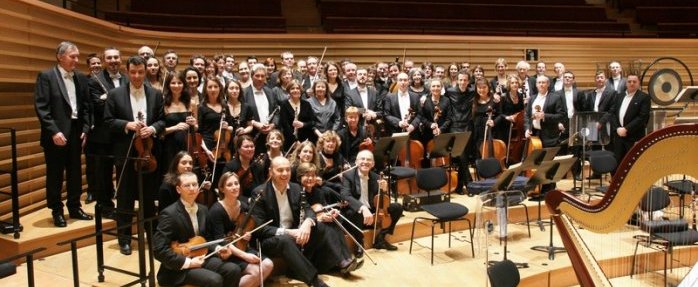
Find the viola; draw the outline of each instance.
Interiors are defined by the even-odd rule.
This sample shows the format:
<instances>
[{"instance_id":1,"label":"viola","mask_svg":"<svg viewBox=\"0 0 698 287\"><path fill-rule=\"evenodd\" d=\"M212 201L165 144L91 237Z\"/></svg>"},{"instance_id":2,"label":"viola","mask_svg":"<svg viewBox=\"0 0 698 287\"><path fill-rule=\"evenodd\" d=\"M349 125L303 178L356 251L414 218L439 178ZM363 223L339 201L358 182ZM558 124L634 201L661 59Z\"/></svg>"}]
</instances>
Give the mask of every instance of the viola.
<instances>
[{"instance_id":1,"label":"viola","mask_svg":"<svg viewBox=\"0 0 698 287\"><path fill-rule=\"evenodd\" d=\"M371 139L371 141L367 141L364 139L359 145L359 150L366 150L374 151L374 138L376 130L376 129L375 125L367 124L364 128L366 132L367 138L367 139Z\"/></svg>"},{"instance_id":2,"label":"viola","mask_svg":"<svg viewBox=\"0 0 698 287\"><path fill-rule=\"evenodd\" d=\"M485 123L485 134L482 145L480 150L482 158L494 158L498 160L503 167L504 160L506 156L506 144L501 140L493 139L491 128ZM491 106L487 108L488 120L489 122L492 118L493 110Z\"/></svg>"},{"instance_id":3,"label":"viola","mask_svg":"<svg viewBox=\"0 0 698 287\"><path fill-rule=\"evenodd\" d=\"M214 132L214 136L217 140L217 146L212 149L212 153L213 153L217 160L222 157L226 161L230 161L232 155L229 147L232 136L231 131L223 128L223 123L225 120L225 109L223 109L221 115L221 120L220 125L218 130Z\"/></svg>"},{"instance_id":4,"label":"viola","mask_svg":"<svg viewBox=\"0 0 698 287\"><path fill-rule=\"evenodd\" d=\"M148 173L153 172L157 169L157 162L155 158L152 153L153 141L152 137L144 138L137 136L134 139L134 146L137 152L139 160L135 160L135 170ZM139 111L137 115L137 120L143 124L144 118L143 112Z\"/></svg>"},{"instance_id":5,"label":"viola","mask_svg":"<svg viewBox=\"0 0 698 287\"><path fill-rule=\"evenodd\" d=\"M239 179L241 190L244 190L253 185L253 180L254 180L253 176L251 172L253 168L257 165L264 163L265 156L264 152L256 156L250 163L247 169L240 168L239 170L235 172Z\"/></svg>"},{"instance_id":6,"label":"viola","mask_svg":"<svg viewBox=\"0 0 698 287\"><path fill-rule=\"evenodd\" d=\"M255 227L255 223L254 220L251 220L251 210L253 210L261 195L259 192L255 198L251 198L252 203L251 204L248 212L240 212L240 214L245 216L238 216L236 220L236 224L235 237L243 237L247 232L251 232ZM248 245L249 241L244 239L240 239L234 244L238 249L243 250L247 250Z\"/></svg>"},{"instance_id":7,"label":"viola","mask_svg":"<svg viewBox=\"0 0 698 287\"><path fill-rule=\"evenodd\" d=\"M203 139L201 134L196 132L193 126L191 126L188 133L187 142L187 150L189 154L190 154L201 171L206 170L208 162L206 153L202 146L202 141ZM192 112L188 112L188 116L196 117L193 111L197 110L192 108Z\"/></svg>"}]
</instances>

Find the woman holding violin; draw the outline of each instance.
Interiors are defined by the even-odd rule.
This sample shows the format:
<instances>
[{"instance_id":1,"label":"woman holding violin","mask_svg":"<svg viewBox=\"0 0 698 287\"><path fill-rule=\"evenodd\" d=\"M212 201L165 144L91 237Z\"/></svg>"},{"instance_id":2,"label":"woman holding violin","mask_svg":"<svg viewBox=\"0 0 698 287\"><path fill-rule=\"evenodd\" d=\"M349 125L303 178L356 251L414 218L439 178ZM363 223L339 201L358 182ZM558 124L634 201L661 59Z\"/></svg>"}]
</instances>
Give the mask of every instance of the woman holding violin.
<instances>
[{"instance_id":1,"label":"woman holding violin","mask_svg":"<svg viewBox=\"0 0 698 287\"><path fill-rule=\"evenodd\" d=\"M339 212L338 208L332 208L327 210L323 210L323 206L327 206L330 202L335 204L339 199L339 194L334 195L334 191L329 190L320 186L318 182L317 166L312 163L302 163L298 166L297 173L297 179L306 195L307 202L316 214L317 223L326 226L324 242L333 242L321 251L323 252L306 253L305 255L317 269L319 273L326 273L335 269L344 275L361 267L363 261L358 262L352 255L345 241L343 232L339 226Z\"/></svg>"},{"instance_id":2,"label":"woman holding violin","mask_svg":"<svg viewBox=\"0 0 698 287\"><path fill-rule=\"evenodd\" d=\"M249 123L250 119L251 121L252 107L244 101L244 97L242 95L242 84L236 80L230 80L225 86L225 92L227 96L226 109L226 120L228 123L228 130L235 136L250 134L254 128Z\"/></svg>"},{"instance_id":3,"label":"woman holding violin","mask_svg":"<svg viewBox=\"0 0 698 287\"><path fill-rule=\"evenodd\" d=\"M338 192L341 192L341 185L339 182L340 177L335 177L338 174L350 166L339 151L339 147L341 146L341 139L335 131L327 131L318 139L317 146L319 158L319 172L322 176L325 185ZM327 182L327 180L334 177L336 180L332 182Z\"/></svg>"},{"instance_id":4,"label":"woman holding violin","mask_svg":"<svg viewBox=\"0 0 698 287\"><path fill-rule=\"evenodd\" d=\"M441 80L437 79L432 79L429 84L430 94L420 99L420 103L421 107L418 122L422 124L421 139L424 146L427 146L429 141L442 133L446 133L450 129L451 121L451 103L448 97L442 95L443 86Z\"/></svg>"},{"instance_id":5,"label":"woman holding violin","mask_svg":"<svg viewBox=\"0 0 698 287\"><path fill-rule=\"evenodd\" d=\"M187 151L190 133L195 132L198 128L198 126L191 102L189 94L184 87L186 79L184 72L177 72L175 73L169 73L165 80L164 93L164 119L166 127L163 135L163 150L160 162L161 174L165 173L172 160L179 151Z\"/></svg>"},{"instance_id":6,"label":"woman holding violin","mask_svg":"<svg viewBox=\"0 0 698 287\"><path fill-rule=\"evenodd\" d=\"M228 127L228 123L225 119L225 111L222 88L220 83L216 77L212 79L206 79L204 87L206 95L198 110L198 116L199 130L203 139L202 147L207 155L209 161L208 165L216 166L215 174L219 174L222 166L217 164L219 162L224 162L232 157L229 149L227 149L231 139L231 133ZM211 181L215 184L218 180L215 178Z\"/></svg>"},{"instance_id":7,"label":"woman holding violin","mask_svg":"<svg viewBox=\"0 0 698 287\"><path fill-rule=\"evenodd\" d=\"M194 165L192 156L187 151L179 151L173 158L164 176L158 192L158 210L161 211L179 199L179 195L176 190L176 181L178 176L186 172L193 172L193 167ZM211 186L211 181L203 181L204 177L199 177L200 185L200 189L208 191Z\"/></svg>"},{"instance_id":8,"label":"woman holding violin","mask_svg":"<svg viewBox=\"0 0 698 287\"><path fill-rule=\"evenodd\" d=\"M243 238L235 244L231 244L227 247L232 255L226 261L236 264L241 269L241 274L239 286L252 287L259 286L261 282L271 274L274 266L272 261L268 258L261 258L256 255L258 252L250 248L248 243L251 238L250 232L254 227L254 220L248 215L249 211L248 206L239 199L241 189L240 182L237 175L232 172L226 172L221 175L218 186L221 199L214 203L209 210L206 225L207 240L214 240L227 237L233 235L237 235Z\"/></svg>"},{"instance_id":9,"label":"woman holding violin","mask_svg":"<svg viewBox=\"0 0 698 287\"><path fill-rule=\"evenodd\" d=\"M242 193L239 197L247 205L247 200L251 195L253 189L257 186L263 183L266 179L264 169L264 155L262 154L257 158L255 158L255 147L253 139L247 135L242 135L236 138L235 147L236 145L236 156L231 160L226 163L222 173L232 172L237 175Z\"/></svg>"},{"instance_id":10,"label":"woman holding violin","mask_svg":"<svg viewBox=\"0 0 698 287\"><path fill-rule=\"evenodd\" d=\"M302 142L311 138L313 134L314 122L314 117L313 110L309 102L301 99L301 94L302 88L296 80L292 80L286 87L286 91L289 95L289 99L280 102L280 128L287 140L284 149L289 149L293 142L299 141Z\"/></svg>"},{"instance_id":11,"label":"woman holding violin","mask_svg":"<svg viewBox=\"0 0 698 287\"><path fill-rule=\"evenodd\" d=\"M358 153L356 160L356 164L357 168L353 171L345 173L343 177L342 198L348 202L348 207L341 211L355 225L359 227L368 227L377 224L377 229L374 240L373 247L377 249L385 249L391 251L397 250L397 247L389 243L385 238L387 234L393 234L396 225L403 212L403 207L398 203L388 203L385 199L387 196L387 181L371 170L375 165L373 153L367 150L363 150ZM363 233L348 225L345 226L358 242L363 246ZM360 248L355 251L355 255L360 258L363 254Z\"/></svg>"}]
</instances>

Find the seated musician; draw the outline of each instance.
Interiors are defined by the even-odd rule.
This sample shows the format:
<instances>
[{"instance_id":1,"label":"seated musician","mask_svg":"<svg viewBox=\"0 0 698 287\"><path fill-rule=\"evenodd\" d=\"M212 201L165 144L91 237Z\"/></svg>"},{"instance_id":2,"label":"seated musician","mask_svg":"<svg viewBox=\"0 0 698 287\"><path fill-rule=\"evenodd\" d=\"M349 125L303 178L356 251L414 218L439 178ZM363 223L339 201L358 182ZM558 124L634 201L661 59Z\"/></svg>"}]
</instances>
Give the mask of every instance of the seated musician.
<instances>
[{"instance_id":1,"label":"seated musician","mask_svg":"<svg viewBox=\"0 0 698 287\"><path fill-rule=\"evenodd\" d=\"M178 253L171 247L172 243L184 243L194 238L205 234L208 209L203 205L197 204L195 200L199 192L199 187L196 175L190 172L185 172L177 177L176 184L176 189L180 196L180 200L164 209L159 216L159 223L153 237L154 256L161 264L157 276L160 285L173 285L192 284L200 286L238 286L240 278L240 269L236 264L223 261L231 257L231 252L226 248L221 249L218 255L205 259L203 255L190 257L189 255ZM212 251L212 247L207 251Z\"/></svg>"},{"instance_id":2,"label":"seated musician","mask_svg":"<svg viewBox=\"0 0 698 287\"><path fill-rule=\"evenodd\" d=\"M272 129L267 135L265 145L267 151L263 152L264 158L264 178L266 179L268 176L268 171L271 165L271 159L272 159L278 156L284 156L284 152L282 149L285 139L281 131L277 129ZM259 152L259 150L256 151Z\"/></svg>"},{"instance_id":3,"label":"seated musician","mask_svg":"<svg viewBox=\"0 0 698 287\"><path fill-rule=\"evenodd\" d=\"M350 272L359 268L363 265L363 261L358 262L352 255L348 248L347 244L343 244L344 238L344 234L338 225L339 210L335 208L327 210L323 210L323 206L327 206L331 202L337 202L340 198L339 194L327 188L320 186L317 181L317 167L312 163L301 163L298 167L297 175L303 189L309 205L317 215L316 219L318 225L326 226L325 239L328 242L334 242L335 244L330 245L325 249L323 253L316 253L314 257L309 257L310 260L317 269L319 273L325 273L337 268L342 275L346 275Z\"/></svg>"},{"instance_id":4,"label":"seated musician","mask_svg":"<svg viewBox=\"0 0 698 287\"><path fill-rule=\"evenodd\" d=\"M342 155L347 161L351 162L355 161L358 152L362 143L367 144L371 144L372 140L367 133L365 128L360 123L360 116L359 109L355 107L347 107L345 114L345 118L347 126L339 131L338 133L341 138L341 144L340 151Z\"/></svg>"},{"instance_id":5,"label":"seated musician","mask_svg":"<svg viewBox=\"0 0 698 287\"><path fill-rule=\"evenodd\" d=\"M238 198L240 194L241 188L237 174L230 172L222 174L218 184L220 200L214 203L211 207L207 217L206 227L207 241L215 240L236 234L238 230L242 230L239 234L244 232L243 239L240 240L241 245L235 244L231 244L227 247L232 254L226 261L234 263L239 266L241 271L240 286L250 287L259 286L261 281L269 276L273 269L273 262L267 258L261 258L256 255L257 251L250 248L242 249L238 248L249 244L247 244L251 238L250 230L244 230L245 226L238 226L245 224L254 222L252 218L246 215L248 211ZM260 267L264 275L260 279Z\"/></svg>"},{"instance_id":6,"label":"seated musician","mask_svg":"<svg viewBox=\"0 0 698 287\"><path fill-rule=\"evenodd\" d=\"M292 182L298 183L297 170L298 166L302 163L312 163L316 166L320 165L319 164L319 160L316 151L315 146L312 142L306 141L296 145L290 156L291 170L292 171L291 178Z\"/></svg>"},{"instance_id":7,"label":"seated musician","mask_svg":"<svg viewBox=\"0 0 698 287\"><path fill-rule=\"evenodd\" d=\"M255 146L254 141L249 135L242 135L237 137L235 143L236 151L236 155L224 165L223 172L232 172L236 173L239 179L242 192L240 196L245 206L247 203L247 198L249 198L254 188L263 183L266 179L264 168L264 164L262 160L255 159Z\"/></svg>"},{"instance_id":8,"label":"seated musician","mask_svg":"<svg viewBox=\"0 0 698 287\"><path fill-rule=\"evenodd\" d=\"M339 150L342 142L338 134L334 131L330 130L323 133L318 140L317 145L319 164L318 168L324 182L325 186L331 188L338 193L341 192L340 176L336 176L345 169L350 167L349 163L342 155ZM334 177L334 179L330 182L326 181Z\"/></svg>"},{"instance_id":9,"label":"seated musician","mask_svg":"<svg viewBox=\"0 0 698 287\"><path fill-rule=\"evenodd\" d=\"M302 281L312 286L327 286L318 276L318 270L308 258L313 258L319 254L326 253L326 250L337 243L325 240L325 232L326 228L322 225L316 225L315 214L301 195L302 193L301 187L297 184L290 182L291 172L290 162L285 157L274 157L271 162L270 172L271 176L270 181L258 187L253 191L253 195L261 193L261 195L252 211L252 215L256 225L261 225L272 219L272 222L253 234L261 243L261 247L264 253L272 257L281 257L287 262L289 277Z\"/></svg>"},{"instance_id":10,"label":"seated musician","mask_svg":"<svg viewBox=\"0 0 698 287\"><path fill-rule=\"evenodd\" d=\"M348 202L349 206L343 212L349 220L357 226L371 226L376 220L374 214L377 208L373 199L379 193L379 185L382 190L387 190L387 181L378 178L377 174L371 171L375 164L372 151L364 150L358 153L356 160L357 168L353 171L347 172L343 178L342 198ZM377 231L373 247L377 249L397 250L397 247L391 244L384 239L387 234L393 234L396 224L403 212L402 206L397 203L390 203L387 210L392 221L388 228ZM357 241L363 245L363 233L357 231L349 227L350 232L352 232ZM360 248L356 252L358 258L363 255Z\"/></svg>"}]
</instances>

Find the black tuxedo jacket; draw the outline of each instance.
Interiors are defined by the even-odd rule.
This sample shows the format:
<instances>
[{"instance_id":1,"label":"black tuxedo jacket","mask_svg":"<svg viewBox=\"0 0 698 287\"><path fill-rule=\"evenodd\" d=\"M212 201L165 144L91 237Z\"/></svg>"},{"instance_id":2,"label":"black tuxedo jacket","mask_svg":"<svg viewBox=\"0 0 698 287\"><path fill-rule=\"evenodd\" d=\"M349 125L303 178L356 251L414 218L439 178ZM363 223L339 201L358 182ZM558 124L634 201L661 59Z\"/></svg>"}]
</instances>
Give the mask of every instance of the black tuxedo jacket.
<instances>
[{"instance_id":1,"label":"black tuxedo jacket","mask_svg":"<svg viewBox=\"0 0 698 287\"><path fill-rule=\"evenodd\" d=\"M104 70L100 73L92 76L89 81L90 99L92 107L92 131L91 129L89 141L106 144L110 143L109 134L110 134L110 130L108 126L104 125L104 110L106 102L106 98L102 100L102 96L115 88L114 84L106 70ZM128 77L122 73L120 73L121 76L119 80L120 86L126 86L130 83Z\"/></svg>"},{"instance_id":2,"label":"black tuxedo jacket","mask_svg":"<svg viewBox=\"0 0 698 287\"><path fill-rule=\"evenodd\" d=\"M618 89L614 90L619 94L625 94L627 88L626 85L626 77L621 76L620 78L620 82L618 86ZM606 85L608 86L612 89L614 89L614 80L612 77L608 77Z\"/></svg>"},{"instance_id":3,"label":"black tuxedo jacket","mask_svg":"<svg viewBox=\"0 0 698 287\"><path fill-rule=\"evenodd\" d=\"M344 174L343 177L341 194L343 199L348 202L351 209L357 213L363 204L360 202L361 192L361 186L359 172L357 168L352 171ZM379 176L374 172L369 172L368 189L369 203L372 205L368 207L372 209L374 208L373 199L379 190L378 183Z\"/></svg>"},{"instance_id":4,"label":"black tuxedo jacket","mask_svg":"<svg viewBox=\"0 0 698 287\"><path fill-rule=\"evenodd\" d=\"M579 112L584 111L585 105L585 93L582 91L578 91L576 87L572 87L573 107L575 113ZM567 132L569 129L569 118L567 118L568 109L566 99L567 101L566 97L563 86L563 90L556 93L560 93L561 100L560 98L564 111L566 117L562 121L562 122Z\"/></svg>"},{"instance_id":5,"label":"black tuxedo jacket","mask_svg":"<svg viewBox=\"0 0 698 287\"><path fill-rule=\"evenodd\" d=\"M259 226L271 219L273 222L257 231L254 235L262 240L268 238L275 236L278 228L280 228L280 215L276 197L272 182L270 181L255 188L253 192L253 197L261 193L261 196L252 210L252 216L257 226ZM288 198L289 203L292 211L293 219L292 229L300 226L301 198L301 186L295 183L290 182L285 194ZM315 222L315 214L310 207L310 204L306 204L304 209L305 219L311 219Z\"/></svg>"},{"instance_id":6,"label":"black tuxedo jacket","mask_svg":"<svg viewBox=\"0 0 698 287\"><path fill-rule=\"evenodd\" d=\"M134 121L130 97L130 85L125 85L110 91L107 96L107 100L104 115L104 121L111 131L110 135L114 150L114 155L118 158L122 158L126 156L133 137L133 131L126 132L125 128L128 122ZM163 98L161 92L150 87L144 85L144 88L147 106L146 124L155 128L155 135L161 133L165 127L165 122L163 118Z\"/></svg>"},{"instance_id":7,"label":"black tuxedo jacket","mask_svg":"<svg viewBox=\"0 0 698 287\"><path fill-rule=\"evenodd\" d=\"M614 89L610 86L606 85L601 95L601 99L600 99L598 112L607 112L611 109L612 105L615 100L616 93ZM586 93L585 98L584 111L594 111L594 107L596 98L596 89L591 89L584 92Z\"/></svg>"},{"instance_id":8,"label":"black tuxedo jacket","mask_svg":"<svg viewBox=\"0 0 698 287\"><path fill-rule=\"evenodd\" d=\"M561 96L557 93L553 92L549 92L546 97L544 105L542 109L545 115L543 120L541 122L540 138L544 147L556 146L558 144L559 136L559 132L558 123L567 120L567 115L564 109ZM533 122L531 117L533 112L533 104L538 95L536 94L532 95L525 110L525 129L533 131Z\"/></svg>"},{"instance_id":9,"label":"black tuxedo jacket","mask_svg":"<svg viewBox=\"0 0 698 287\"><path fill-rule=\"evenodd\" d=\"M252 112L251 117L247 117L251 120L259 122L261 121L258 110L254 97L254 86L251 85L244 90L244 99L245 103L249 105L252 109L251 110ZM278 104L276 97L272 89L264 85L263 90L268 101L269 110L268 113L271 114ZM274 123L277 128L279 125L279 118L278 113L269 123Z\"/></svg>"},{"instance_id":10,"label":"black tuxedo jacket","mask_svg":"<svg viewBox=\"0 0 698 287\"><path fill-rule=\"evenodd\" d=\"M72 110L67 90L61 74L57 65L53 68L40 72L37 77L34 95L35 110L41 126L41 132L40 143L42 147L53 145L53 136L60 132L64 134L65 138L69 139L71 134L72 116ZM82 128L81 133L87 133L91 127L88 80L87 77L78 71L74 71L73 80L75 84L76 96L77 119L80 123Z\"/></svg>"},{"instance_id":11,"label":"black tuxedo jacket","mask_svg":"<svg viewBox=\"0 0 698 287\"><path fill-rule=\"evenodd\" d=\"M625 127L627 130L627 134L626 139L634 142L639 140L646 135L646 128L649 118L651 107L651 100L648 94L638 90L633 97L629 104L624 116L624 123L622 126L619 119L620 110L622 102L625 97L625 93L616 95L613 105L606 118L611 124L613 134L615 130L620 127Z\"/></svg>"},{"instance_id":12,"label":"black tuxedo jacket","mask_svg":"<svg viewBox=\"0 0 698 287\"><path fill-rule=\"evenodd\" d=\"M366 105L368 109L373 111L377 113L378 117L381 117L383 113L383 105L382 98L378 96L376 89L372 87L366 87L368 104ZM345 103L344 107L345 109L351 106L357 107L361 110L364 109L364 104L360 95L358 87L348 91L345 99Z\"/></svg>"},{"instance_id":13,"label":"black tuxedo jacket","mask_svg":"<svg viewBox=\"0 0 698 287\"><path fill-rule=\"evenodd\" d=\"M385 97L384 108L384 116L388 122L391 133L402 132L402 130L399 126L399 122L403 120L401 116L398 95L397 93L390 93ZM415 129L414 133L416 134L419 123L418 117L420 104L419 102L420 98L417 94L409 94L410 107L414 113L414 118L411 123L411 124Z\"/></svg>"},{"instance_id":14,"label":"black tuxedo jacket","mask_svg":"<svg viewBox=\"0 0 698 287\"><path fill-rule=\"evenodd\" d=\"M182 255L175 253L170 246L173 241L184 243L196 235L190 218L181 200L178 200L160 212L159 216L157 229L153 236L154 257L161 263L157 276L160 283L171 285L179 285L183 283L187 270L180 270L185 263L186 257ZM207 209L204 205L198 204L197 217L198 227L200 236L205 236ZM213 250L213 246L208 249Z\"/></svg>"}]
</instances>

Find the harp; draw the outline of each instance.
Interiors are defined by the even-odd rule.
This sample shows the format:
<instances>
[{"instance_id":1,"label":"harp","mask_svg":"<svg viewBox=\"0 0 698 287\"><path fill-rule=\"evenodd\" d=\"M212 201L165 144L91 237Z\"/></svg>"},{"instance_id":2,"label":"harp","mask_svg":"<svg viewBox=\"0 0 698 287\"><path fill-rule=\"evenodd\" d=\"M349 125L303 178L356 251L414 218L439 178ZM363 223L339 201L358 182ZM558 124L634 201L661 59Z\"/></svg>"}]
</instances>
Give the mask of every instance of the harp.
<instances>
[{"instance_id":1,"label":"harp","mask_svg":"<svg viewBox=\"0 0 698 287\"><path fill-rule=\"evenodd\" d=\"M588 203L578 199L571 195L557 190L550 192L546 197L546 205L550 211L567 251L580 286L612 286L610 280L575 228L576 224L593 233L609 233L624 228L626 222L631 216L647 189L667 175L680 174L698 178L698 151L690 148L686 149L680 148L694 146L698 141L698 124L682 124L668 127L649 134L634 145L618 166L618 170L614 176L607 192L602 199L596 202Z\"/></svg>"}]
</instances>

